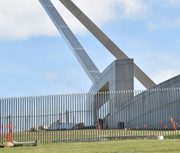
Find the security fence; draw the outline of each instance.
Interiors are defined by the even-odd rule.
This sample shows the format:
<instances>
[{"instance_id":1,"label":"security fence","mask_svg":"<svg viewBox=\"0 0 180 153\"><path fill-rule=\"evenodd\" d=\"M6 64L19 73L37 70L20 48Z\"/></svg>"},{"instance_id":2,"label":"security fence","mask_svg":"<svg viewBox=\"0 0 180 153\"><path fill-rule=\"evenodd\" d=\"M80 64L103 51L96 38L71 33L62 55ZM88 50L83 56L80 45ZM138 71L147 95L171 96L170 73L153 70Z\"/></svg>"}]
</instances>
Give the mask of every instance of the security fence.
<instances>
[{"instance_id":1,"label":"security fence","mask_svg":"<svg viewBox=\"0 0 180 153\"><path fill-rule=\"evenodd\" d=\"M120 91L104 92L81 94L57 95L47 96L26 97L12 98L0 98L0 144L7 141L28 142L37 140L41 143L64 142L95 141L113 139L130 139L134 138L138 139L143 138L156 138L160 135L166 138L180 138L180 131L179 133L180 125L180 88L166 88L164 89L154 89L143 91Z\"/></svg>"}]
</instances>

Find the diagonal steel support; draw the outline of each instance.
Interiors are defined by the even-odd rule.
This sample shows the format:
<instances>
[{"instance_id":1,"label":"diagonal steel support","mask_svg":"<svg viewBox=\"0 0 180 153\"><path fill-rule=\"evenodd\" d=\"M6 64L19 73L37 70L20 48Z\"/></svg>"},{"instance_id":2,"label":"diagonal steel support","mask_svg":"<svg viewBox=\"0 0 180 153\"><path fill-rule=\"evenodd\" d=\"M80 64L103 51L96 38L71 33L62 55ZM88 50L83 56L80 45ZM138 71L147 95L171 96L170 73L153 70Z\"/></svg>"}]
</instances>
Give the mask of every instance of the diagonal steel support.
<instances>
[{"instance_id":1,"label":"diagonal steel support","mask_svg":"<svg viewBox=\"0 0 180 153\"><path fill-rule=\"evenodd\" d=\"M120 48L119 49L115 43L111 40L95 25L80 9L70 0L59 0L78 20L96 37L117 59L129 59L129 58ZM139 67L135 64L134 65L134 74L138 81L142 83L142 85L148 89L151 88L156 85Z\"/></svg>"},{"instance_id":2,"label":"diagonal steel support","mask_svg":"<svg viewBox=\"0 0 180 153\"><path fill-rule=\"evenodd\" d=\"M85 71L87 75L88 75L92 82L94 82L100 74L99 70L97 68L84 49L74 35L67 25L63 19L57 11L53 5L50 0L39 0L42 5L53 22L56 27L67 43L78 60Z\"/></svg>"}]
</instances>

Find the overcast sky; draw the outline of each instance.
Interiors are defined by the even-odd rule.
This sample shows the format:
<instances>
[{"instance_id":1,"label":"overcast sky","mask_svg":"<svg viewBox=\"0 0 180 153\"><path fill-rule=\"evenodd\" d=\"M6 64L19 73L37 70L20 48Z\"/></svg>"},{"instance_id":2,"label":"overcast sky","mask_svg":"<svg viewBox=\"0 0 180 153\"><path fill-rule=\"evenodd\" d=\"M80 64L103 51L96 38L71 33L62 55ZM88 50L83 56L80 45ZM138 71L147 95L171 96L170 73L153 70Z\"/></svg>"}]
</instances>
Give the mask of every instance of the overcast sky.
<instances>
[{"instance_id":1,"label":"overcast sky","mask_svg":"<svg viewBox=\"0 0 180 153\"><path fill-rule=\"evenodd\" d=\"M0 0L0 77L0 97L11 97L43 95L77 93L84 93L88 92L92 84L90 80L67 45L60 35L38 0ZM72 0L95 24L99 26L101 30L119 46L130 58L133 58L135 63L157 84L180 74L180 64L179 60L180 56L180 0ZM51 0L89 55L101 72L111 63L116 60L67 10L58 0ZM144 89L144 87L135 80L135 89Z\"/></svg>"}]
</instances>

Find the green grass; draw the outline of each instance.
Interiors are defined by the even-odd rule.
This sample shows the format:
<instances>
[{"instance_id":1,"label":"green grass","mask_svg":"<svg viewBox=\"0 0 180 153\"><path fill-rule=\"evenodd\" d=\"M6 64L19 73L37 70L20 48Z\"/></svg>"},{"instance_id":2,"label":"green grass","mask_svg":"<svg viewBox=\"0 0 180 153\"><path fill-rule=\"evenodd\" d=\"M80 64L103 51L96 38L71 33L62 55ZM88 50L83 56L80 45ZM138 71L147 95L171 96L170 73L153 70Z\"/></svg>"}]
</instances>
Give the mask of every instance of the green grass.
<instances>
[{"instance_id":1,"label":"green grass","mask_svg":"<svg viewBox=\"0 0 180 153\"><path fill-rule=\"evenodd\" d=\"M88 140L86 139L91 139L95 138L96 139L102 136L113 137L119 137L136 136L147 136L147 138L152 138L148 136L152 136L156 137L160 135L162 135L166 138L170 139L172 138L179 139L180 137L180 131L172 131L164 130L166 131L147 130L102 130L98 131L97 129L88 129L84 130L74 130L54 131L48 131L30 132L26 132L12 133L12 139L13 141L24 142L39 140L41 144L44 143L50 143L57 140L58 142L61 141L71 140L72 141L77 141L81 139ZM4 134L4 138L0 133L0 143L6 142L7 138L7 134Z\"/></svg>"},{"instance_id":2,"label":"green grass","mask_svg":"<svg viewBox=\"0 0 180 153\"><path fill-rule=\"evenodd\" d=\"M122 152L131 153L135 152L138 153L146 152L149 153L160 153L164 152L179 153L180 151L180 140L178 139L172 139L156 140L150 139L152 140L128 140L108 141L92 142L72 143L66 143L46 144L41 144L37 146L26 146L18 147L6 148L4 149L0 148L0 153L50 153L124 153Z\"/></svg>"}]
</instances>

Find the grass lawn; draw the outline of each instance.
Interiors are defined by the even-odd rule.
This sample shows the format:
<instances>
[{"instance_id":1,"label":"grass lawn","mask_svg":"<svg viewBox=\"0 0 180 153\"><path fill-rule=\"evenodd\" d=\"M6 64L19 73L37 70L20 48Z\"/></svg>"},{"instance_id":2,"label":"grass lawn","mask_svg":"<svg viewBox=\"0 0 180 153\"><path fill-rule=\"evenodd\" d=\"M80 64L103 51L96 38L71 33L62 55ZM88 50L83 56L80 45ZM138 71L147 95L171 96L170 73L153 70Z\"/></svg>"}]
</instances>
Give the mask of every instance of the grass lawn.
<instances>
[{"instance_id":1,"label":"grass lawn","mask_svg":"<svg viewBox=\"0 0 180 153\"><path fill-rule=\"evenodd\" d=\"M172 139L156 140L152 139L150 140L144 139L145 140L141 139L142 140L128 140L108 141L91 142L73 143L65 143L45 144L41 144L37 146L24 146L20 147L4 148L0 148L0 153L125 153L123 152L130 153L134 152L138 153L147 152L152 153L165 152L176 153L180 153L180 139Z\"/></svg>"},{"instance_id":2,"label":"grass lawn","mask_svg":"<svg viewBox=\"0 0 180 153\"><path fill-rule=\"evenodd\" d=\"M165 131L147 130L116 130L118 129L112 130L102 130L98 131L97 129L86 129L84 130L73 130L53 131L48 131L30 132L26 132L12 133L12 139L13 141L22 142L26 142L38 140L41 144L45 143L45 144L57 141L66 141L68 140L77 141L80 139L85 140L89 139L98 138L102 136L112 137L116 137L135 136L149 136L154 136L156 137L160 135L164 136L166 139L166 137L171 138L175 138L179 139L180 137L180 130L175 131L163 130ZM0 134L0 143L6 142L7 138L7 134L5 133L4 135Z\"/></svg>"}]
</instances>

